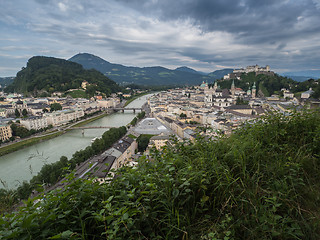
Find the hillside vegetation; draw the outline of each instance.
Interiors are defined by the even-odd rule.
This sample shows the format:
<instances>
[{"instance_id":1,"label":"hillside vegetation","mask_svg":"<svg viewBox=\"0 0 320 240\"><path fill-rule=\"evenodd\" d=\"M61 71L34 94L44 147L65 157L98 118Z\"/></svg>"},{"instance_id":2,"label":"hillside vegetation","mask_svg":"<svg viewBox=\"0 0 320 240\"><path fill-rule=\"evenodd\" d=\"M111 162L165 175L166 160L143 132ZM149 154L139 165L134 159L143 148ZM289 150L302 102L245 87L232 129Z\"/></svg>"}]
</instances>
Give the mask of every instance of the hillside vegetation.
<instances>
[{"instance_id":1,"label":"hillside vegetation","mask_svg":"<svg viewBox=\"0 0 320 240\"><path fill-rule=\"evenodd\" d=\"M222 138L217 141L200 139L195 143L176 143L175 147L167 147L161 152L155 151L151 160L141 159L139 165L134 167L124 167L118 172L118 176L109 183L100 185L91 181L76 181L65 190L49 193L36 204L29 200L19 212L5 215L0 220L0 239L216 239L320 239L320 158L320 112L295 113L290 116L270 115L255 123L246 125L228 138Z\"/></svg>"},{"instance_id":2,"label":"hillside vegetation","mask_svg":"<svg viewBox=\"0 0 320 240\"><path fill-rule=\"evenodd\" d=\"M310 79L306 81L302 82L298 82L286 77L281 76L276 74L274 76L270 76L262 74L256 76L254 72L246 74L242 74L241 79L234 79L235 85L237 88L241 88L246 92L250 87L252 90L253 83L256 83L256 89L258 94L260 89L265 97L271 96L273 94L281 94L281 89L284 88L289 90L294 93L310 90L308 89L311 88L316 91L313 97L317 98L320 97L320 87L317 80ZM219 80L218 82L221 88L226 88L230 89L233 79L228 80Z\"/></svg>"},{"instance_id":3,"label":"hillside vegetation","mask_svg":"<svg viewBox=\"0 0 320 240\"><path fill-rule=\"evenodd\" d=\"M31 93L35 96L44 91L50 93L57 91L63 92L72 89L76 89L81 87L81 83L85 80L91 84L88 88L89 92L99 91L108 95L113 92L119 91L120 87L114 82L96 70L86 70L79 64L62 59L50 57L37 56L29 59L26 68L24 68L18 72L13 84L7 87L6 91L10 92Z\"/></svg>"}]
</instances>

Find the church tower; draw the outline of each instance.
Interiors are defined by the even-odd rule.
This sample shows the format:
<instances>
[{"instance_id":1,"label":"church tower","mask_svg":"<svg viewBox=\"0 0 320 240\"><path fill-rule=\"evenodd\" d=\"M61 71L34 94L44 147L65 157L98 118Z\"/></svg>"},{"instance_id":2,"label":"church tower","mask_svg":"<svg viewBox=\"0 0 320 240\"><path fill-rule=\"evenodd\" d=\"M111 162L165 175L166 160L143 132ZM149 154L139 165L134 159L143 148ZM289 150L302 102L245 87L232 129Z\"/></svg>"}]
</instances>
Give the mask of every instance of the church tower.
<instances>
[{"instance_id":1,"label":"church tower","mask_svg":"<svg viewBox=\"0 0 320 240\"><path fill-rule=\"evenodd\" d=\"M214 86L213 90L214 88L214 93L216 91L218 87L217 82L218 81L215 81Z\"/></svg>"},{"instance_id":2,"label":"church tower","mask_svg":"<svg viewBox=\"0 0 320 240\"><path fill-rule=\"evenodd\" d=\"M251 94L251 88L249 86L249 89L247 91L247 95L250 96Z\"/></svg>"},{"instance_id":3,"label":"church tower","mask_svg":"<svg viewBox=\"0 0 320 240\"><path fill-rule=\"evenodd\" d=\"M233 79L231 87L231 95L234 96L235 94L235 84Z\"/></svg>"},{"instance_id":4,"label":"church tower","mask_svg":"<svg viewBox=\"0 0 320 240\"><path fill-rule=\"evenodd\" d=\"M252 88L252 98L255 98L256 96L256 86L254 81L254 84Z\"/></svg>"}]
</instances>

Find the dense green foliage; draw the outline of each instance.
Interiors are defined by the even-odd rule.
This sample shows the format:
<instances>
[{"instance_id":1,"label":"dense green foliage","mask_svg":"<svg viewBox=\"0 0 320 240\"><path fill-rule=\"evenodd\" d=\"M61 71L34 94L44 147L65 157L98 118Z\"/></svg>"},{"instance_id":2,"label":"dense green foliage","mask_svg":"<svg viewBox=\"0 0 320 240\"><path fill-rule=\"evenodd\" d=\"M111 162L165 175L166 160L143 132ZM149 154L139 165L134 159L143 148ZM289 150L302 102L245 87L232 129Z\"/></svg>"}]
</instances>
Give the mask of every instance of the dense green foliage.
<instances>
[{"instance_id":1,"label":"dense green foliage","mask_svg":"<svg viewBox=\"0 0 320 240\"><path fill-rule=\"evenodd\" d=\"M86 80L90 84L95 85L95 89L108 95L113 92L119 91L120 87L114 82L96 70L86 70L79 64L65 60L51 57L47 57L37 56L38 57L33 57L28 60L27 67L18 72L13 84L7 87L6 91L13 92L31 93L35 96L40 95L44 91L50 94L56 91L60 91L63 92L72 89L80 88L82 82Z\"/></svg>"},{"instance_id":2,"label":"dense green foliage","mask_svg":"<svg viewBox=\"0 0 320 240\"><path fill-rule=\"evenodd\" d=\"M320 239L319 207L320 203L320 113L297 113L287 117L280 115L271 115L260 121L245 126L230 137L211 142L200 138L195 144L176 142L175 147L167 147L161 152L155 152L151 161L141 159L138 166L120 168L119 176L109 183L100 185L96 182L79 180L69 185L68 189L50 193L41 201L35 204L30 199L19 212L3 216L0 222L0 239L76 239L257 239Z\"/></svg>"},{"instance_id":3,"label":"dense green foliage","mask_svg":"<svg viewBox=\"0 0 320 240\"><path fill-rule=\"evenodd\" d=\"M249 102L244 100L243 98L237 97L236 101L236 105L248 105Z\"/></svg>"},{"instance_id":4,"label":"dense green foliage","mask_svg":"<svg viewBox=\"0 0 320 240\"><path fill-rule=\"evenodd\" d=\"M144 119L145 113L143 110L142 112L138 113L136 117L130 122L130 125L135 126L137 123L139 119L140 121L143 117Z\"/></svg>"},{"instance_id":5,"label":"dense green foliage","mask_svg":"<svg viewBox=\"0 0 320 240\"><path fill-rule=\"evenodd\" d=\"M137 117L139 119L141 119L145 117L145 112L143 111L139 113L138 112Z\"/></svg>"},{"instance_id":6,"label":"dense green foliage","mask_svg":"<svg viewBox=\"0 0 320 240\"><path fill-rule=\"evenodd\" d=\"M142 134L137 138L136 142L137 140L138 146L138 151L142 153L145 151L149 143L151 137L155 135L147 134Z\"/></svg>"},{"instance_id":7,"label":"dense green foliage","mask_svg":"<svg viewBox=\"0 0 320 240\"><path fill-rule=\"evenodd\" d=\"M10 126L12 131L12 135L14 138L17 137L23 138L28 137L36 133L42 132L52 128L54 126L50 125L46 128L42 128L38 130L33 129L29 130L26 128L22 126L18 125L14 123L13 122Z\"/></svg>"},{"instance_id":8,"label":"dense green foliage","mask_svg":"<svg viewBox=\"0 0 320 240\"><path fill-rule=\"evenodd\" d=\"M182 113L178 116L181 118L186 118L188 116L184 113Z\"/></svg>"},{"instance_id":9,"label":"dense green foliage","mask_svg":"<svg viewBox=\"0 0 320 240\"><path fill-rule=\"evenodd\" d=\"M60 103L52 103L50 106L50 110L51 112L55 111L62 110L62 107Z\"/></svg>"}]
</instances>

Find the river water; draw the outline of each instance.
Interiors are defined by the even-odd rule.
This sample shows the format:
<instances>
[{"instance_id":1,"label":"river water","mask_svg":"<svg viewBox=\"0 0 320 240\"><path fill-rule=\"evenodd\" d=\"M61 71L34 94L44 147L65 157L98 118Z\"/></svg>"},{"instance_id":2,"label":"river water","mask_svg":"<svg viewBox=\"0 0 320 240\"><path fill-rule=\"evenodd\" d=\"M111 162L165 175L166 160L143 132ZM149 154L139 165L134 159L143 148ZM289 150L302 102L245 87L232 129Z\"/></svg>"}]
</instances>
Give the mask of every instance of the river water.
<instances>
[{"instance_id":1,"label":"river water","mask_svg":"<svg viewBox=\"0 0 320 240\"><path fill-rule=\"evenodd\" d=\"M0 188L16 189L23 181L28 181L41 170L42 166L47 163L52 163L58 161L61 156L71 157L73 153L90 145L91 145L91 140L95 137L100 137L107 129L84 129L84 136L81 130L72 130L60 136L34 145L0 157ZM129 110L125 110L124 113L118 112L97 120L84 126L105 126L118 127L126 125L133 119L136 114ZM150 95L140 97L131 103L126 107L141 107L146 101L146 100Z\"/></svg>"}]
</instances>

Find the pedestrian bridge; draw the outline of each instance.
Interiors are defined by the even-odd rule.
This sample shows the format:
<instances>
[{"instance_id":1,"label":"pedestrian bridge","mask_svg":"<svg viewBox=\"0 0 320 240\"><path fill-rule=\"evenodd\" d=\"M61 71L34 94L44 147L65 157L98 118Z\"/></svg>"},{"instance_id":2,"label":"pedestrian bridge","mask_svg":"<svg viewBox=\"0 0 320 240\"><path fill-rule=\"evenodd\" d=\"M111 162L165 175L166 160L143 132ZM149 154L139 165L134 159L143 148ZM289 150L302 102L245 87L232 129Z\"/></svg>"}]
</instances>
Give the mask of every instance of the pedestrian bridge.
<instances>
[{"instance_id":1,"label":"pedestrian bridge","mask_svg":"<svg viewBox=\"0 0 320 240\"><path fill-rule=\"evenodd\" d=\"M84 129L82 130L87 129L98 129L107 128L109 129L114 127L108 126L85 126L83 127L73 127L67 128L72 130L77 129Z\"/></svg>"}]
</instances>

